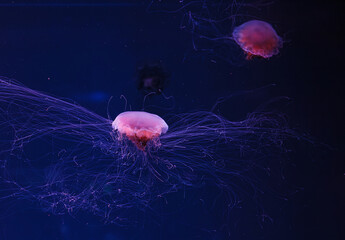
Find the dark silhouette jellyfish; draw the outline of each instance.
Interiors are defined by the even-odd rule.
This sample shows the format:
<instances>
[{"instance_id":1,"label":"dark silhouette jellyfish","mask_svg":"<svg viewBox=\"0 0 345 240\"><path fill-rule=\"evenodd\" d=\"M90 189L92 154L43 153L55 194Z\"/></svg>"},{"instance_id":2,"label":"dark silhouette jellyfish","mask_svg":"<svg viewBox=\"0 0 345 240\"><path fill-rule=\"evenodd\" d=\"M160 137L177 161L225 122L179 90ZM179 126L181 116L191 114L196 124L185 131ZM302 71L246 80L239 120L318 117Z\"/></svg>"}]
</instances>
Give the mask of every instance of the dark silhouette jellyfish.
<instances>
[{"instance_id":1,"label":"dark silhouette jellyfish","mask_svg":"<svg viewBox=\"0 0 345 240\"><path fill-rule=\"evenodd\" d=\"M144 151L148 141L158 137L162 134L166 133L168 129L168 125L166 123L162 118L157 115L149 113L142 111L130 111L121 113L117 116L111 126L116 130L122 135L124 135L136 145L139 149Z\"/></svg>"},{"instance_id":2,"label":"dark silhouette jellyfish","mask_svg":"<svg viewBox=\"0 0 345 240\"><path fill-rule=\"evenodd\" d=\"M147 92L154 92L158 94L161 93L165 86L167 82L169 75L160 63L155 63L157 64L146 64L142 66L137 69L137 81L138 89Z\"/></svg>"},{"instance_id":3,"label":"dark silhouette jellyfish","mask_svg":"<svg viewBox=\"0 0 345 240\"><path fill-rule=\"evenodd\" d=\"M251 59L253 56L257 56L265 58L269 58L279 53L279 50L282 46L282 41L273 28L269 23L262 21L257 20L253 20L245 23L235 28L232 35L237 44L245 51L247 55L247 59Z\"/></svg>"}]
</instances>

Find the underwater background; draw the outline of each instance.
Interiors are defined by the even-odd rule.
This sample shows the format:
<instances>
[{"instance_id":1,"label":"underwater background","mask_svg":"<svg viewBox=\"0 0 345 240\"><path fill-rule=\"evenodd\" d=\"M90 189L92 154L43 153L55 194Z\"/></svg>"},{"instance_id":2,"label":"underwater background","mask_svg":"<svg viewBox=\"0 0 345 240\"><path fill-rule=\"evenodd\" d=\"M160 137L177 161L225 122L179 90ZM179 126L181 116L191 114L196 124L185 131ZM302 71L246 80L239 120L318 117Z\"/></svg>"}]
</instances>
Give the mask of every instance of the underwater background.
<instances>
[{"instance_id":1,"label":"underwater background","mask_svg":"<svg viewBox=\"0 0 345 240\"><path fill-rule=\"evenodd\" d=\"M215 16L219 10L212 5L220 2L224 5L232 6L231 1L196 1L195 7L190 5L181 9L181 1L0 1L0 75L17 80L31 88L72 100L106 118L108 108L113 119L122 111L144 109L162 116L193 111L212 110L233 121L239 121L266 102L283 97L285 103L279 103L278 110L286 114L290 125L309 134L324 147L307 144L297 145L284 163L284 183L280 189L287 197L283 200L279 194L269 193L261 195L260 205L265 211L265 219L257 215L257 206L243 199L243 203L229 213L230 229L213 231L224 219L218 216L222 209L217 209L217 205L210 211L201 211L197 197L190 196L182 210L168 216L162 216L131 226L104 224L95 217L87 215L76 218L66 215L56 215L41 211L39 206L29 202L12 203L10 199L0 203L0 239L102 239L106 240L139 239L307 239L344 239L344 120L344 40L343 29L345 4L341 1L250 1L237 3L235 17L238 24L251 19L260 19L271 23L285 42L279 54L269 59L257 59L247 60L239 47L230 42L197 41L193 30L184 18L186 13L210 10ZM168 74L162 94L154 94L145 98L146 92L138 88L138 69L146 65L161 65ZM195 20L194 24L207 33L216 31L225 36L231 32L233 22L222 25L222 29ZM274 178L264 177L263 182L268 189L276 187ZM220 97L227 99L215 106ZM231 51L222 51L223 45ZM210 195L210 199L218 197Z\"/></svg>"}]
</instances>

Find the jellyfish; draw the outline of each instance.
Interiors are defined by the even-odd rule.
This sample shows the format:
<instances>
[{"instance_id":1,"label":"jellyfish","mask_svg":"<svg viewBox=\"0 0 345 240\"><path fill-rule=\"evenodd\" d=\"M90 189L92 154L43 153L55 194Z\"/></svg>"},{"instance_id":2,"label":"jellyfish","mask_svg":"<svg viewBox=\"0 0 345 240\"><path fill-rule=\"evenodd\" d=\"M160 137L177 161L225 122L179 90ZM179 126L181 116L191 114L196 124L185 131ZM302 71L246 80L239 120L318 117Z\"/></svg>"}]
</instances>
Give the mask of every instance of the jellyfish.
<instances>
[{"instance_id":1,"label":"jellyfish","mask_svg":"<svg viewBox=\"0 0 345 240\"><path fill-rule=\"evenodd\" d=\"M169 75L163 67L161 63L153 63L149 64L147 63L137 69L137 85L139 90L143 90L145 93L149 93L153 92L157 94L162 93L163 89L164 89L168 79Z\"/></svg>"},{"instance_id":2,"label":"jellyfish","mask_svg":"<svg viewBox=\"0 0 345 240\"><path fill-rule=\"evenodd\" d=\"M255 20L251 20L235 28L232 34L233 38L240 47L245 51L247 55L247 59L251 59L253 56L257 56L265 58L269 58L279 53L279 50L282 46L282 41L273 28L269 23L263 21Z\"/></svg>"},{"instance_id":3,"label":"jellyfish","mask_svg":"<svg viewBox=\"0 0 345 240\"><path fill-rule=\"evenodd\" d=\"M261 171L261 159L277 159L284 150L284 141L296 135L287 125L283 115L262 111L254 112L239 121L231 121L217 114L207 111L198 111L176 114L170 113L163 116L141 111L129 111L116 114L116 118L101 116L71 101L62 99L31 89L16 81L2 78L0 82L0 130L1 134L0 149L0 199L32 200L42 211L59 215L68 214L77 218L79 214L89 214L97 216L105 223L118 224L130 224L138 220L132 212L162 212L163 207L169 204L165 199L170 195L181 192L186 192L201 188L219 189L227 203L226 210L237 204L244 189L252 189L255 196L257 179L251 179L253 171Z\"/></svg>"},{"instance_id":4,"label":"jellyfish","mask_svg":"<svg viewBox=\"0 0 345 240\"><path fill-rule=\"evenodd\" d=\"M129 111L121 113L117 116L112 124L114 130L117 130L120 134L125 135L129 139L140 149L144 151L147 143L149 141L160 136L162 134L166 133L168 129L168 125L166 123L162 118L157 115L149 113L142 111Z\"/></svg>"}]
</instances>

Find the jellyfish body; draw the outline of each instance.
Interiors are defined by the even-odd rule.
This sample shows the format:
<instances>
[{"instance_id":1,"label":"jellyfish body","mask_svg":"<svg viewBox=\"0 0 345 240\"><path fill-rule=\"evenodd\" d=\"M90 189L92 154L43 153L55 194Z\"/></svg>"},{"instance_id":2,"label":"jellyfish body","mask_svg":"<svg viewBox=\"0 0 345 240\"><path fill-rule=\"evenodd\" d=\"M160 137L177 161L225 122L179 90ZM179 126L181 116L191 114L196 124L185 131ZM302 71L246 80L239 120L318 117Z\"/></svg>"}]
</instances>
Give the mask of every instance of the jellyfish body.
<instances>
[{"instance_id":1,"label":"jellyfish body","mask_svg":"<svg viewBox=\"0 0 345 240\"><path fill-rule=\"evenodd\" d=\"M265 58L269 58L279 53L279 49L282 45L282 39L278 36L276 32L270 24L266 22L257 20L253 20L245 23L235 28L232 35L237 44L245 51L247 55L247 59L251 59L254 56L259 56Z\"/></svg>"},{"instance_id":2,"label":"jellyfish body","mask_svg":"<svg viewBox=\"0 0 345 240\"><path fill-rule=\"evenodd\" d=\"M146 64L142 66L137 69L137 88L147 94L153 92L157 94L160 94L163 90L164 89L169 77L169 75L164 68L161 63L156 63L154 64Z\"/></svg>"},{"instance_id":3,"label":"jellyfish body","mask_svg":"<svg viewBox=\"0 0 345 240\"><path fill-rule=\"evenodd\" d=\"M124 135L136 145L139 149L144 151L146 146L149 141L160 136L162 134L166 133L168 129L168 125L166 123L162 118L157 115L149 113L142 111L128 111L120 114L116 117L112 124L113 129L117 131L122 135Z\"/></svg>"}]
</instances>

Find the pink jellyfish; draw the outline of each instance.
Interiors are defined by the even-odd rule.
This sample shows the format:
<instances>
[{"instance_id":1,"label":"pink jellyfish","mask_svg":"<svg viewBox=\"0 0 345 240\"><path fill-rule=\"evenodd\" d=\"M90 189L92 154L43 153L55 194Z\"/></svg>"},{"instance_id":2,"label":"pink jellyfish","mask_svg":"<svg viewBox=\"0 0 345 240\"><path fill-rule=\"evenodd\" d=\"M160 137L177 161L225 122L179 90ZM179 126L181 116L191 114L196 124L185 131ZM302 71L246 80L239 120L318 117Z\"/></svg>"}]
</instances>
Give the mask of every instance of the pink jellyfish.
<instances>
[{"instance_id":1,"label":"pink jellyfish","mask_svg":"<svg viewBox=\"0 0 345 240\"><path fill-rule=\"evenodd\" d=\"M282 46L282 39L278 36L276 32L270 24L263 21L256 20L252 20L245 23L235 28L232 35L237 44L247 53L247 59L251 59L254 56L259 56L265 58L269 58L274 55L278 54L279 50Z\"/></svg>"},{"instance_id":2,"label":"pink jellyfish","mask_svg":"<svg viewBox=\"0 0 345 240\"><path fill-rule=\"evenodd\" d=\"M128 111L120 114L116 117L112 124L113 129L118 131L122 135L124 135L136 145L140 150L144 151L146 146L149 141L167 132L168 126L162 118L157 115L149 113L142 111Z\"/></svg>"}]
</instances>

